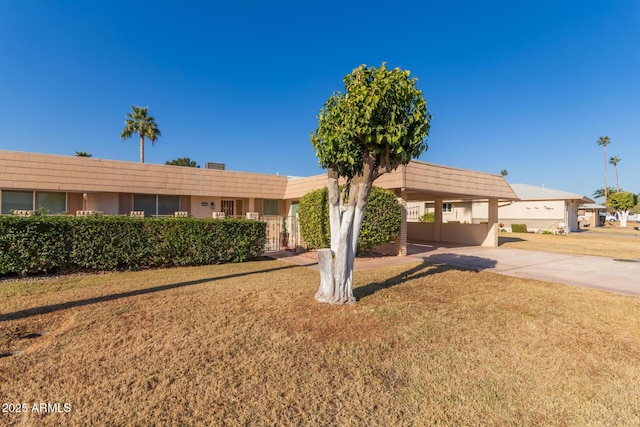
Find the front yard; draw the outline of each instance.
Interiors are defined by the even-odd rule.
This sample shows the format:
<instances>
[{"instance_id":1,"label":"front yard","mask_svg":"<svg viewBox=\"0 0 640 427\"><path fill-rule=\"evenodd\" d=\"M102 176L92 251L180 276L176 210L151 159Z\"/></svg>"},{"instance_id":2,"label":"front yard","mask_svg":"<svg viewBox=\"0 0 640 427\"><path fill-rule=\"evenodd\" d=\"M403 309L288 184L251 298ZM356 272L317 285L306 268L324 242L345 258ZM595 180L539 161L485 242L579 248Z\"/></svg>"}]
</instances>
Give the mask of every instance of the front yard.
<instances>
[{"instance_id":1,"label":"front yard","mask_svg":"<svg viewBox=\"0 0 640 427\"><path fill-rule=\"evenodd\" d=\"M640 259L640 231L629 229L623 229L611 227L607 228L602 227L593 231L572 233L565 235L550 235L527 233L499 233L499 246L516 248L588 255L602 256L614 258Z\"/></svg>"},{"instance_id":2,"label":"front yard","mask_svg":"<svg viewBox=\"0 0 640 427\"><path fill-rule=\"evenodd\" d=\"M313 301L319 278L315 271L275 261L259 261L246 263L8 282L0 282L0 394L3 404L27 404L28 413L0 413L0 424L25 425L380 425L640 425L640 299L603 292L435 265L413 264L355 273L355 293L360 302L354 307L332 307ZM64 409L51 413L33 412L34 402Z\"/></svg>"}]
</instances>

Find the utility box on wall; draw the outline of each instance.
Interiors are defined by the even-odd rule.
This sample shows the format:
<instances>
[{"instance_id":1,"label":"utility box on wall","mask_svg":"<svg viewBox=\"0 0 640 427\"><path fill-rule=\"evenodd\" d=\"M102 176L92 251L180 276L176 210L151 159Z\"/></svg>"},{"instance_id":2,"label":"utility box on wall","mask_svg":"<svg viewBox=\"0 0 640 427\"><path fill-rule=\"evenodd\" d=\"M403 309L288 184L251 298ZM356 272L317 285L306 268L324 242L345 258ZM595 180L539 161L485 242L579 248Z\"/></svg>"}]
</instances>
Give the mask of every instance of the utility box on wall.
<instances>
[{"instance_id":1,"label":"utility box on wall","mask_svg":"<svg viewBox=\"0 0 640 427\"><path fill-rule=\"evenodd\" d=\"M211 162L207 162L205 163L205 167L206 169L225 170L226 166L224 163L217 163Z\"/></svg>"}]
</instances>

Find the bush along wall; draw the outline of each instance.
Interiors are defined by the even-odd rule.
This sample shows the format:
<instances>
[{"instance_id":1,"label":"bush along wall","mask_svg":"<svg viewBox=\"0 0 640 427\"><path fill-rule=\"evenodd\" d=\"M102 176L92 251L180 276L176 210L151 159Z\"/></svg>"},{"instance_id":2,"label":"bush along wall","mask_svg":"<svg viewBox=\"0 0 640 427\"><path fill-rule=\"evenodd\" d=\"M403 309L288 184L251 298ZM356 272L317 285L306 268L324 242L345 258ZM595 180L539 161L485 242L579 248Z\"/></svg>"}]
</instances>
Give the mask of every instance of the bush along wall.
<instances>
[{"instance_id":1,"label":"bush along wall","mask_svg":"<svg viewBox=\"0 0 640 427\"><path fill-rule=\"evenodd\" d=\"M526 224L511 224L511 228L513 233L527 233L527 228Z\"/></svg>"},{"instance_id":2,"label":"bush along wall","mask_svg":"<svg viewBox=\"0 0 640 427\"><path fill-rule=\"evenodd\" d=\"M373 186L371 190L359 238L359 252L371 249L375 246L392 240L398 236L402 221L402 208L393 192L379 187ZM301 235L308 249L329 248L330 244L328 189L324 188L308 193L300 199L298 210L298 216Z\"/></svg>"},{"instance_id":3,"label":"bush along wall","mask_svg":"<svg viewBox=\"0 0 640 427\"><path fill-rule=\"evenodd\" d=\"M137 269L143 267L181 266L241 262L257 258L263 253L266 242L266 224L258 221L181 218L137 218L102 216L78 217L53 217L41 216L27 217L1 216L0 221L0 274L27 274L45 272L64 272L80 270L104 270Z\"/></svg>"}]
</instances>

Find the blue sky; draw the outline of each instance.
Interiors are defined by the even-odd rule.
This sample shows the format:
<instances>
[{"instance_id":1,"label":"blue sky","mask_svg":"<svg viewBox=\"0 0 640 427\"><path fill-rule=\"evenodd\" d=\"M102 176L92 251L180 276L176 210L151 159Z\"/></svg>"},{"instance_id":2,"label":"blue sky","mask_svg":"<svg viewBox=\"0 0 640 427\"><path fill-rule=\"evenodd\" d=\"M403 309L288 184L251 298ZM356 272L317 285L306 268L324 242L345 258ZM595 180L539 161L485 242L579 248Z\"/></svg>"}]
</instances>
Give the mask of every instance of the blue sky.
<instances>
[{"instance_id":1,"label":"blue sky","mask_svg":"<svg viewBox=\"0 0 640 427\"><path fill-rule=\"evenodd\" d=\"M582 1L384 1L156 1L61 1L5 0L0 3L0 149L70 155L85 150L97 158L139 161L137 139L122 141L119 137L131 105L149 106L163 134L154 147L147 143L144 161L158 164L179 157L189 157L199 163L223 162L232 170L306 176L321 173L308 136L317 126L317 113L333 91L343 89L342 78L360 64L400 67L416 75L433 117L428 149L419 160L492 173L507 169L509 182L531 184L589 195L603 186L603 152L596 142L603 134L612 138L606 156L619 155L620 187L640 193L640 2L634 0ZM608 185L615 186L615 170L608 164Z\"/></svg>"}]
</instances>

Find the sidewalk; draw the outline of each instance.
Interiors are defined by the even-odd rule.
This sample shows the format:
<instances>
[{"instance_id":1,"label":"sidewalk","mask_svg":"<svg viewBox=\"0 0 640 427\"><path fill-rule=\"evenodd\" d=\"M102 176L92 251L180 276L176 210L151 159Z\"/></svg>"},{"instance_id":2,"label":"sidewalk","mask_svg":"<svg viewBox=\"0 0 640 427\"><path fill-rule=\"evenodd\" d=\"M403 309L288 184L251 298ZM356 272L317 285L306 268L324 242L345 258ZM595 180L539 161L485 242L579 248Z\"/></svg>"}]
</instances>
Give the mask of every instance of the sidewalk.
<instances>
[{"instance_id":1,"label":"sidewalk","mask_svg":"<svg viewBox=\"0 0 640 427\"><path fill-rule=\"evenodd\" d=\"M640 296L640 262L628 262L616 260L611 258L506 248L492 248L477 246L415 244L409 244L407 257L385 257L356 262L355 270L385 267L418 262L453 265L462 268L476 270L484 270L513 277L526 278L604 290L617 293ZM317 263L314 259L287 252L273 252L266 256L299 265L317 269Z\"/></svg>"}]
</instances>

